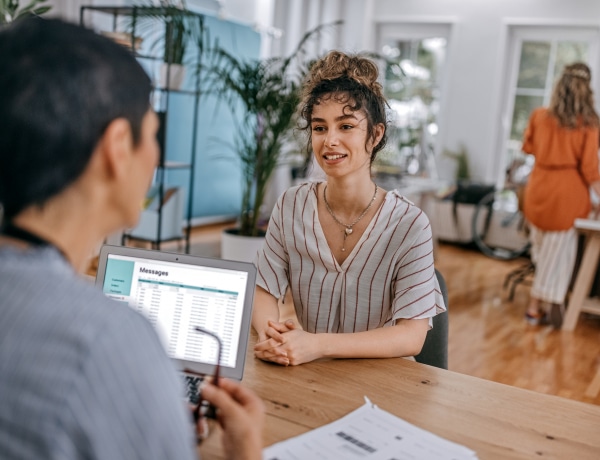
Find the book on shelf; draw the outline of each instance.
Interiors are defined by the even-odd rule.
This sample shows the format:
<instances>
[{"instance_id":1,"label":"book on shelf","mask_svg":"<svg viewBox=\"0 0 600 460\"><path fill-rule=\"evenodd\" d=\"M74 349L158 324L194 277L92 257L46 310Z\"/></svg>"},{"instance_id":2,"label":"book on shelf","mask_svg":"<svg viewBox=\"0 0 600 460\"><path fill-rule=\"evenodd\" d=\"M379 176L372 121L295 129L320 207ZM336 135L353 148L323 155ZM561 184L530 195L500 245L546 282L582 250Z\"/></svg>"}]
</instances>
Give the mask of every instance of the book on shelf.
<instances>
[{"instance_id":1,"label":"book on shelf","mask_svg":"<svg viewBox=\"0 0 600 460\"><path fill-rule=\"evenodd\" d=\"M157 211L160 206L165 206L166 203L177 193L178 189L177 187L171 187L164 191L162 201L161 203L159 199L160 194L159 185L153 185L149 190L144 200L143 207L142 205L143 210Z\"/></svg>"}]
</instances>

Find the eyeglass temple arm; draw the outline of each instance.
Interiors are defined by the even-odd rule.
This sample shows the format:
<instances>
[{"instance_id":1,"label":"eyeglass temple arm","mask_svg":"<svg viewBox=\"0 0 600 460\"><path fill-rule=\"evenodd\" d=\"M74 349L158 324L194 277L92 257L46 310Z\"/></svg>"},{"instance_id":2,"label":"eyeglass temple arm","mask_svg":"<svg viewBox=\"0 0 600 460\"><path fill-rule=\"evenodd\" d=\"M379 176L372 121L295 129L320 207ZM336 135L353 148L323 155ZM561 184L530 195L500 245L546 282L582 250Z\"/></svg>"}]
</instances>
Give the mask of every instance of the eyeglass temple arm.
<instances>
[{"instance_id":1,"label":"eyeglass temple arm","mask_svg":"<svg viewBox=\"0 0 600 460\"><path fill-rule=\"evenodd\" d=\"M208 330L198 326L196 326L195 329L198 332L206 334L212 337L217 341L218 347L218 358L214 374L214 381L212 384L219 387L220 370L220 366L222 355L222 343L220 337L214 333Z\"/></svg>"}]
</instances>

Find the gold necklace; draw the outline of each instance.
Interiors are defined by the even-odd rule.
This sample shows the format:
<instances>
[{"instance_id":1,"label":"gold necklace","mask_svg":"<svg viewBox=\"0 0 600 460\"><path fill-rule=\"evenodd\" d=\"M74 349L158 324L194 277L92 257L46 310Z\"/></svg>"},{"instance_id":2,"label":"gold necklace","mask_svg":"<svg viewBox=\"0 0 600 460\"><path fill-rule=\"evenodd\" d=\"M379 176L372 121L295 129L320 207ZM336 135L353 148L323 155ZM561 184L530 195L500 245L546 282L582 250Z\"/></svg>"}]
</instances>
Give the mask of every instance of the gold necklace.
<instances>
[{"instance_id":1,"label":"gold necklace","mask_svg":"<svg viewBox=\"0 0 600 460\"><path fill-rule=\"evenodd\" d=\"M378 187L375 183L375 190L372 198L370 202L366 208L362 212L351 224L346 224L342 222L336 217L327 200L326 195L327 185L325 185L323 195L326 208L336 223L344 227L343 244L342 251L345 251L345 243L346 239L353 231L352 227L360 221L366 214L372 206L377 196Z\"/></svg>"}]
</instances>

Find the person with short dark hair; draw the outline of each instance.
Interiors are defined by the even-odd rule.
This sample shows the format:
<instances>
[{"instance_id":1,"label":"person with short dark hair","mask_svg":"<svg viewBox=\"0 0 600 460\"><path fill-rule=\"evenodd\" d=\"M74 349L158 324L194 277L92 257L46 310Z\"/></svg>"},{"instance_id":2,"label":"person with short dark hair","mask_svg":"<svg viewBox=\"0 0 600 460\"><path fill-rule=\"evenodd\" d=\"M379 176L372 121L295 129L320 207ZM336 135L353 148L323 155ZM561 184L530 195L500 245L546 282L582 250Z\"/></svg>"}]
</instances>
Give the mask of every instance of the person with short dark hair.
<instances>
[{"instance_id":1,"label":"person with short dark hair","mask_svg":"<svg viewBox=\"0 0 600 460\"><path fill-rule=\"evenodd\" d=\"M434 269L432 233L429 219L419 208L396 191L385 191L373 182L371 167L379 151L385 146L387 125L386 106L376 64L366 57L331 51L312 66L303 86L301 114L315 160L326 175L326 181L307 183L288 189L278 200L270 220L265 243L257 258L258 276L252 324L260 337L254 349L258 358L284 365L296 365L322 358L373 358L414 356L420 352L431 324L431 317L444 311L445 307ZM278 300L284 297L288 288L291 292L299 324L292 320L280 322Z\"/></svg>"},{"instance_id":2,"label":"person with short dark hair","mask_svg":"<svg viewBox=\"0 0 600 460\"><path fill-rule=\"evenodd\" d=\"M129 51L90 30L58 20L32 19L18 21L0 30L0 202L5 210L0 235L0 416L0 456L4 459L40 458L47 459L196 459L193 419L183 399L183 384L150 323L135 310L111 300L79 274L107 235L136 224L158 160L158 118L150 107L151 81ZM216 406L224 432L225 451L230 459L260 459L263 404L253 392L225 379L219 388L207 383L202 396Z\"/></svg>"}]
</instances>

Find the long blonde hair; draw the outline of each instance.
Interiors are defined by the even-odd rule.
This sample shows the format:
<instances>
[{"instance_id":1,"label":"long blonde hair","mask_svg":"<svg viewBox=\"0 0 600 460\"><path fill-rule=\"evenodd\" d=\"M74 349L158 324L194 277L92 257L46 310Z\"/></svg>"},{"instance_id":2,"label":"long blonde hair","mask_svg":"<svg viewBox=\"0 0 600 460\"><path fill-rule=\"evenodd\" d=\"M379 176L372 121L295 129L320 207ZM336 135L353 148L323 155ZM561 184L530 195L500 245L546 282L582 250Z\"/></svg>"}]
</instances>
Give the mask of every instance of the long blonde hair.
<instances>
[{"instance_id":1,"label":"long blonde hair","mask_svg":"<svg viewBox=\"0 0 600 460\"><path fill-rule=\"evenodd\" d=\"M593 92L590 85L591 79L591 72L589 67L585 63L577 62L572 64L565 66L561 76L555 86L552 96L549 108L549 112L558 119L561 126L569 128L575 128L579 126L590 126L594 127L599 126L600 122L598 115L595 110L594 105Z\"/></svg>"}]
</instances>

